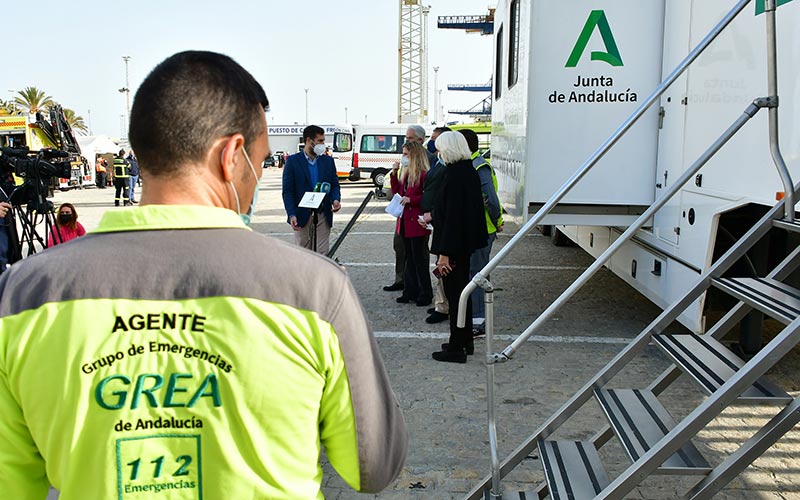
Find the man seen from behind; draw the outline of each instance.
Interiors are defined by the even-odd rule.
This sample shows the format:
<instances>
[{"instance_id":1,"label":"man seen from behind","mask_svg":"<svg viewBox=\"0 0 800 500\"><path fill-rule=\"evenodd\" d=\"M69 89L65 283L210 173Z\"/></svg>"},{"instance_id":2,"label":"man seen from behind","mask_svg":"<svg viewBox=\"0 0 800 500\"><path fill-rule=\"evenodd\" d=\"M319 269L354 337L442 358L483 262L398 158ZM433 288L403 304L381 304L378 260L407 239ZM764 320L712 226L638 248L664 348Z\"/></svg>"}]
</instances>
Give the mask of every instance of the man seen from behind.
<instances>
[{"instance_id":1,"label":"man seen from behind","mask_svg":"<svg viewBox=\"0 0 800 500\"><path fill-rule=\"evenodd\" d=\"M20 261L0 277L0 499L42 500L51 484L61 491L60 500L126 498L321 499L321 447L340 476L357 491L377 492L392 482L402 469L407 447L406 427L364 312L346 274L330 261L299 248L250 231L242 219L249 215L269 148L265 115L267 96L252 75L228 57L208 52L183 52L166 59L153 70L138 89L131 112L130 137L145 181L139 208L106 212L97 229L83 238ZM112 280L96 261L124 263L146 273L121 273Z\"/></svg>"}]
</instances>

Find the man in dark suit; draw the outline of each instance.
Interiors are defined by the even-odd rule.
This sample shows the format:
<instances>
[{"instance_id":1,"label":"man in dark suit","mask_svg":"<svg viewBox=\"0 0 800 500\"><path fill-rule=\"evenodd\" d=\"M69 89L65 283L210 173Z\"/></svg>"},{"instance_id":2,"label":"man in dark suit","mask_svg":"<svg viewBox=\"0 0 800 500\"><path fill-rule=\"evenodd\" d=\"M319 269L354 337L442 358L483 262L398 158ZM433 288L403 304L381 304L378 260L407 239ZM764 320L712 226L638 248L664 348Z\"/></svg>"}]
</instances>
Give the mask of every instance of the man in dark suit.
<instances>
[{"instance_id":1,"label":"man in dark suit","mask_svg":"<svg viewBox=\"0 0 800 500\"><path fill-rule=\"evenodd\" d=\"M304 147L302 152L292 155L287 159L283 174L282 194L288 222L295 232L295 241L298 245L308 249L312 248L312 231L316 230L316 251L327 255L333 218L333 212L337 212L341 207L340 201L341 197L337 174L333 158L325 154L325 133L321 127L310 125L303 130ZM312 209L298 207L304 193L315 190L317 186L322 187L327 182L331 189L317 212L318 218L316 229L314 229Z\"/></svg>"}]
</instances>

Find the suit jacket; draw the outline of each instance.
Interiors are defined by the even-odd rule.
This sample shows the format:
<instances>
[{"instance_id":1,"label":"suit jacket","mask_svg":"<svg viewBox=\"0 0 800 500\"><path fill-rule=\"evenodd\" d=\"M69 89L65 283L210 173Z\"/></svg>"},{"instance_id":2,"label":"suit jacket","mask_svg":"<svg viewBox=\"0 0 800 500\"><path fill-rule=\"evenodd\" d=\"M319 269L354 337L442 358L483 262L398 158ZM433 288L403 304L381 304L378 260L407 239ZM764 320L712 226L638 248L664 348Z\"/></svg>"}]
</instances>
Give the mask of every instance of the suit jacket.
<instances>
[{"instance_id":1,"label":"suit jacket","mask_svg":"<svg viewBox=\"0 0 800 500\"><path fill-rule=\"evenodd\" d=\"M421 206L423 212L433 212L435 201L437 197L445 169L445 165L437 164L438 160L431 164L426 176L423 188L423 196Z\"/></svg>"},{"instance_id":2,"label":"suit jacket","mask_svg":"<svg viewBox=\"0 0 800 500\"><path fill-rule=\"evenodd\" d=\"M432 215L434 228L431 252L438 255L455 256L470 256L474 250L485 247L488 243L488 238L480 179L470 160L463 160L452 164L438 167L444 170L442 182Z\"/></svg>"},{"instance_id":3,"label":"suit jacket","mask_svg":"<svg viewBox=\"0 0 800 500\"><path fill-rule=\"evenodd\" d=\"M402 216L398 220L396 227L397 234L401 234L407 238L424 237L431 233L428 230L419 225L418 218L423 213L421 207L421 202L423 194L423 184L427 173L423 171L420 180L414 185L405 185L393 172L390 176L392 192L409 198L410 202L404 208ZM404 232L401 233L401 225Z\"/></svg>"},{"instance_id":4,"label":"suit jacket","mask_svg":"<svg viewBox=\"0 0 800 500\"><path fill-rule=\"evenodd\" d=\"M298 223L302 228L307 224L312 213L311 209L297 207L305 192L313 191L316 186L312 185L308 162L303 151L288 157L283 171L282 194L284 205L287 215L287 220L294 214L297 218ZM337 173L333 158L326 155L317 156L318 182L329 182L332 188L320 207L320 211L324 216L330 226L332 226L332 200L341 200L341 196Z\"/></svg>"}]
</instances>

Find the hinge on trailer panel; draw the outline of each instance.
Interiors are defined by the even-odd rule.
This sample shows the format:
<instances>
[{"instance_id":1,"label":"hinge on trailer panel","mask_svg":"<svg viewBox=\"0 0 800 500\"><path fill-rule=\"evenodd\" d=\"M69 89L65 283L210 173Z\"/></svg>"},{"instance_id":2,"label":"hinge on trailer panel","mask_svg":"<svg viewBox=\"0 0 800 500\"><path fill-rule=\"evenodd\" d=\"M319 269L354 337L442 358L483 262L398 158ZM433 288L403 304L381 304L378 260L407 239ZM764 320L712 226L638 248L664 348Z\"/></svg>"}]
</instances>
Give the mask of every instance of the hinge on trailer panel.
<instances>
[{"instance_id":1,"label":"hinge on trailer panel","mask_svg":"<svg viewBox=\"0 0 800 500\"><path fill-rule=\"evenodd\" d=\"M659 123L658 128L661 129L663 128L664 119L665 115L665 109L662 105L659 109Z\"/></svg>"},{"instance_id":2,"label":"hinge on trailer panel","mask_svg":"<svg viewBox=\"0 0 800 500\"><path fill-rule=\"evenodd\" d=\"M688 97L685 97L681 100L681 104L684 105L688 105Z\"/></svg>"},{"instance_id":3,"label":"hinge on trailer panel","mask_svg":"<svg viewBox=\"0 0 800 500\"><path fill-rule=\"evenodd\" d=\"M674 232L677 234L675 235L680 235L680 227L674 227Z\"/></svg>"}]
</instances>

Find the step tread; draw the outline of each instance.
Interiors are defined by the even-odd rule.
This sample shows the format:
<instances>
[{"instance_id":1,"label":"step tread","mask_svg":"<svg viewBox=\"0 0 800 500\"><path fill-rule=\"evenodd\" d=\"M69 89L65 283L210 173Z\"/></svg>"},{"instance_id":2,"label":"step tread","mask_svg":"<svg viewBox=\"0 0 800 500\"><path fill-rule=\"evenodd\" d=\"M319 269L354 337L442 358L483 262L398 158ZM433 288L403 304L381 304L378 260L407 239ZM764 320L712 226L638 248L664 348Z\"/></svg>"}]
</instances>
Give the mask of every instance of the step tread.
<instances>
[{"instance_id":1,"label":"step tread","mask_svg":"<svg viewBox=\"0 0 800 500\"><path fill-rule=\"evenodd\" d=\"M634 389L595 389L595 395L625 450L634 463L645 454L669 432L676 424L672 417L651 391ZM693 444L689 441L661 465L658 473L675 474L707 474L712 468Z\"/></svg>"},{"instance_id":2,"label":"step tread","mask_svg":"<svg viewBox=\"0 0 800 500\"><path fill-rule=\"evenodd\" d=\"M790 222L785 219L777 219L773 221L773 226L795 232L800 232L800 221L796 220Z\"/></svg>"},{"instance_id":3,"label":"step tread","mask_svg":"<svg viewBox=\"0 0 800 500\"><path fill-rule=\"evenodd\" d=\"M718 278L711 281L715 287L724 291L755 308L784 323L789 324L800 315L800 291L777 280L766 278Z\"/></svg>"},{"instance_id":4,"label":"step tread","mask_svg":"<svg viewBox=\"0 0 800 500\"><path fill-rule=\"evenodd\" d=\"M592 443L587 441L545 441L539 440L539 449L551 499L556 500L575 500L592 499L609 484L609 480L596 449Z\"/></svg>"},{"instance_id":5,"label":"step tread","mask_svg":"<svg viewBox=\"0 0 800 500\"><path fill-rule=\"evenodd\" d=\"M714 392L729 379L743 366L744 362L714 338L705 335L685 334L662 334L653 336L653 340L689 375L703 388L710 394ZM750 402L764 402L786 404L794 399L782 389L763 376L754 384L739 396L739 400Z\"/></svg>"}]
</instances>

